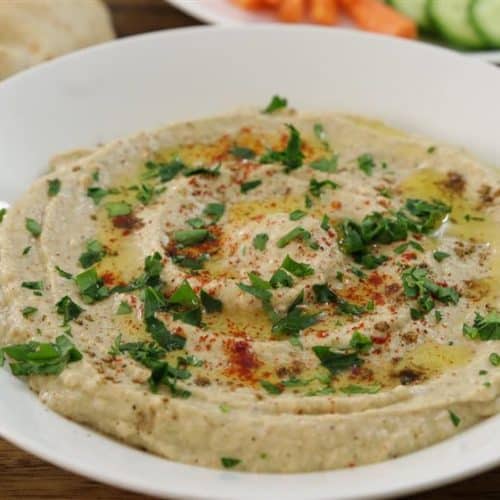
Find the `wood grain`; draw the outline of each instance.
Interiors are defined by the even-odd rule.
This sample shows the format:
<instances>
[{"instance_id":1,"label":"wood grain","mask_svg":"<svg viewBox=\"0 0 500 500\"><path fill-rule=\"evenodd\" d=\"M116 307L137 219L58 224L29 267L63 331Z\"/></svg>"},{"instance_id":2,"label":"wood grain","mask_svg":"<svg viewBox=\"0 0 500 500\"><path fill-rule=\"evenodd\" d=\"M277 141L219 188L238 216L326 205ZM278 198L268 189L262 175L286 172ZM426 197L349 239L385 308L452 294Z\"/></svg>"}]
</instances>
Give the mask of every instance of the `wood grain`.
<instances>
[{"instance_id":1,"label":"wood grain","mask_svg":"<svg viewBox=\"0 0 500 500\"><path fill-rule=\"evenodd\" d=\"M133 500L144 498L144 496L126 492L106 486L70 473L49 464L19 449L0 439L0 500L27 499L63 499L80 500L87 499L106 500L110 499ZM119 36L124 36L163 29L200 24L196 20L167 5L163 0L106 0L112 11L116 31ZM500 468L492 471L464 481L426 493L408 497L412 500L431 500L500 499ZM457 456L457 461L462 458Z\"/></svg>"}]
</instances>

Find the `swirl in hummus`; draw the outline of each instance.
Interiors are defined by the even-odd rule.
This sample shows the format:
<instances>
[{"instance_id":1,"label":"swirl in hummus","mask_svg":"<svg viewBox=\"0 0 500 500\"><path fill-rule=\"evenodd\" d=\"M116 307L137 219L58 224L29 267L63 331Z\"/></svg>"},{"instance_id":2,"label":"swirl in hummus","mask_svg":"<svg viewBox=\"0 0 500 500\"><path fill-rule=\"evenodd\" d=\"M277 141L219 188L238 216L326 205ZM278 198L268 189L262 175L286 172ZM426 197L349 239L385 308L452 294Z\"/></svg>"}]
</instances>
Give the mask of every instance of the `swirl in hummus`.
<instances>
[{"instance_id":1,"label":"swirl in hummus","mask_svg":"<svg viewBox=\"0 0 500 500\"><path fill-rule=\"evenodd\" d=\"M366 119L336 114L305 115L282 109L271 113L249 112L174 125L63 158L8 211L0 227L0 361L7 360L14 375L24 376L43 402L59 413L130 444L179 462L238 470L272 472L314 471L371 463L403 455L446 438L499 411L500 376L499 253L499 175L460 150L413 137Z\"/></svg>"}]
</instances>

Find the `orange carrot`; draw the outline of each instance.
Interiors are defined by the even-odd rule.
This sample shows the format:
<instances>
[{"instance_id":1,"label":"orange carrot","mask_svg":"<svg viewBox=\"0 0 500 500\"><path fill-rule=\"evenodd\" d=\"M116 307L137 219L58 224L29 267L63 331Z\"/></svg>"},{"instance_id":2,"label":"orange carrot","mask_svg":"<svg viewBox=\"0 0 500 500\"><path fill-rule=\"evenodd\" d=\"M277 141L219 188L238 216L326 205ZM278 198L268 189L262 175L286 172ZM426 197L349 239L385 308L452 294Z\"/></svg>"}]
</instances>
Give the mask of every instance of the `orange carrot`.
<instances>
[{"instance_id":1,"label":"orange carrot","mask_svg":"<svg viewBox=\"0 0 500 500\"><path fill-rule=\"evenodd\" d=\"M329 25L336 24L338 20L338 16L336 0L311 0L309 13L310 13L311 20L315 23Z\"/></svg>"},{"instance_id":2,"label":"orange carrot","mask_svg":"<svg viewBox=\"0 0 500 500\"><path fill-rule=\"evenodd\" d=\"M276 7L280 4L281 0L262 0L263 4L268 7L272 7L272 8Z\"/></svg>"},{"instance_id":3,"label":"orange carrot","mask_svg":"<svg viewBox=\"0 0 500 500\"><path fill-rule=\"evenodd\" d=\"M340 3L347 13L355 22L360 27L365 30L370 31L409 38L416 38L417 34L417 28L415 23L409 18L377 0L340 0Z\"/></svg>"},{"instance_id":4,"label":"orange carrot","mask_svg":"<svg viewBox=\"0 0 500 500\"><path fill-rule=\"evenodd\" d=\"M237 6L250 10L254 10L263 7L263 0L233 0L231 1L237 5Z\"/></svg>"},{"instance_id":5,"label":"orange carrot","mask_svg":"<svg viewBox=\"0 0 500 500\"><path fill-rule=\"evenodd\" d=\"M300 21L303 17L305 9L305 0L281 0L278 10L278 16L282 21L289 22L296 22Z\"/></svg>"}]
</instances>

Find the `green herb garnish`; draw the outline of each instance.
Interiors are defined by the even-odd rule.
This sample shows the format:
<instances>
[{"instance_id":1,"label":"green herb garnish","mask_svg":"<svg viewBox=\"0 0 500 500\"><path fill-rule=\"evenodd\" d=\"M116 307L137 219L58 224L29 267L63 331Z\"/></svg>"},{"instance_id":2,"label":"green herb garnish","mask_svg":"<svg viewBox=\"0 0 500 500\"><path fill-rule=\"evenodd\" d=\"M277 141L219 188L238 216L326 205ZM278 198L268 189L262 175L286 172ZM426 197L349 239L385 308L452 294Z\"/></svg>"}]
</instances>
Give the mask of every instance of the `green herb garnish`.
<instances>
[{"instance_id":1,"label":"green herb garnish","mask_svg":"<svg viewBox=\"0 0 500 500\"><path fill-rule=\"evenodd\" d=\"M287 99L282 97L278 95L274 95L268 105L262 111L263 113L270 114L276 111L287 107L288 102Z\"/></svg>"},{"instance_id":2,"label":"green herb garnish","mask_svg":"<svg viewBox=\"0 0 500 500\"><path fill-rule=\"evenodd\" d=\"M255 158L256 154L252 149L246 147L238 146L234 145L229 151L233 156L239 159L251 159Z\"/></svg>"},{"instance_id":3,"label":"green herb garnish","mask_svg":"<svg viewBox=\"0 0 500 500\"><path fill-rule=\"evenodd\" d=\"M121 301L116 311L116 314L119 315L127 315L131 313L132 312L132 308L127 302Z\"/></svg>"},{"instance_id":4,"label":"green herb garnish","mask_svg":"<svg viewBox=\"0 0 500 500\"><path fill-rule=\"evenodd\" d=\"M36 307L28 306L24 308L23 308L21 312L24 318L27 318L31 316L37 312L38 310Z\"/></svg>"},{"instance_id":5,"label":"green herb garnish","mask_svg":"<svg viewBox=\"0 0 500 500\"><path fill-rule=\"evenodd\" d=\"M269 237L266 233L259 233L254 237L253 241L253 245L255 249L262 251L264 251L266 247Z\"/></svg>"},{"instance_id":6,"label":"green herb garnish","mask_svg":"<svg viewBox=\"0 0 500 500\"><path fill-rule=\"evenodd\" d=\"M10 369L15 376L46 375L57 375L61 373L69 363L75 362L82 359L82 355L67 336L63 335L57 337L54 343L43 343L32 341L25 344L18 344L7 346L2 348L2 352L10 358Z\"/></svg>"},{"instance_id":7,"label":"green herb garnish","mask_svg":"<svg viewBox=\"0 0 500 500\"><path fill-rule=\"evenodd\" d=\"M176 242L184 246L192 246L201 243L207 239L209 235L208 230L204 229L195 229L191 230L183 230L175 231L173 235Z\"/></svg>"},{"instance_id":8,"label":"green herb garnish","mask_svg":"<svg viewBox=\"0 0 500 500\"><path fill-rule=\"evenodd\" d=\"M240 189L241 193L246 193L256 188L262 184L262 180L258 179L255 180L246 182L241 184Z\"/></svg>"},{"instance_id":9,"label":"green herb garnish","mask_svg":"<svg viewBox=\"0 0 500 500\"><path fill-rule=\"evenodd\" d=\"M455 413L450 410L448 410L449 416L452 423L455 427L458 427L461 422L461 420Z\"/></svg>"},{"instance_id":10,"label":"green herb garnish","mask_svg":"<svg viewBox=\"0 0 500 500\"><path fill-rule=\"evenodd\" d=\"M260 380L260 385L270 394L274 395L278 395L282 393L283 389L279 386L272 383L266 380Z\"/></svg>"},{"instance_id":11,"label":"green herb garnish","mask_svg":"<svg viewBox=\"0 0 500 500\"><path fill-rule=\"evenodd\" d=\"M64 296L56 305L56 311L59 315L63 316L64 325L68 324L72 320L77 319L84 310L74 302L72 300L69 296Z\"/></svg>"},{"instance_id":12,"label":"green herb garnish","mask_svg":"<svg viewBox=\"0 0 500 500\"><path fill-rule=\"evenodd\" d=\"M31 233L33 237L37 238L41 235L42 231L42 228L40 224L35 220L31 218L26 218L25 221L25 226L27 230Z\"/></svg>"},{"instance_id":13,"label":"green herb garnish","mask_svg":"<svg viewBox=\"0 0 500 500\"><path fill-rule=\"evenodd\" d=\"M334 375L354 367L358 367L362 365L363 361L356 352L342 351L336 351L327 346L316 346L312 348L314 353L319 359L321 364L326 368Z\"/></svg>"},{"instance_id":14,"label":"green herb garnish","mask_svg":"<svg viewBox=\"0 0 500 500\"><path fill-rule=\"evenodd\" d=\"M221 312L223 308L223 302L209 294L202 289L200 293L200 298L201 302L207 313Z\"/></svg>"},{"instance_id":15,"label":"green herb garnish","mask_svg":"<svg viewBox=\"0 0 500 500\"><path fill-rule=\"evenodd\" d=\"M221 460L221 464L222 464L224 468L233 468L242 462L240 461L242 460L238 459L229 457L222 457Z\"/></svg>"},{"instance_id":16,"label":"green herb garnish","mask_svg":"<svg viewBox=\"0 0 500 500\"><path fill-rule=\"evenodd\" d=\"M313 126L313 130L315 135L319 141L320 141L324 148L328 150L330 148L325 130L324 131L324 126L320 123L315 123Z\"/></svg>"},{"instance_id":17,"label":"green herb garnish","mask_svg":"<svg viewBox=\"0 0 500 500\"><path fill-rule=\"evenodd\" d=\"M290 131L290 134L286 148L281 151L269 151L265 154L261 156L260 161L262 163L270 163L275 162L282 163L285 167L284 172L288 173L302 166L304 156L301 150L301 139L298 131L292 124L286 124Z\"/></svg>"},{"instance_id":18,"label":"green herb garnish","mask_svg":"<svg viewBox=\"0 0 500 500\"><path fill-rule=\"evenodd\" d=\"M305 277L314 274L314 269L309 265L305 263L300 263L294 260L288 255L287 255L281 265L281 267L292 274L297 277Z\"/></svg>"},{"instance_id":19,"label":"green herb garnish","mask_svg":"<svg viewBox=\"0 0 500 500\"><path fill-rule=\"evenodd\" d=\"M53 197L57 195L60 191L61 186L61 182L60 180L56 178L57 179L48 180L47 182L48 186L48 190L47 193L49 197Z\"/></svg>"},{"instance_id":20,"label":"green herb garnish","mask_svg":"<svg viewBox=\"0 0 500 500\"><path fill-rule=\"evenodd\" d=\"M298 209L293 211L289 214L289 219L293 221L296 221L301 219L308 214L305 211Z\"/></svg>"},{"instance_id":21,"label":"green herb garnish","mask_svg":"<svg viewBox=\"0 0 500 500\"><path fill-rule=\"evenodd\" d=\"M340 187L339 186L338 184L330 180L318 181L314 178L310 180L309 189L309 191L312 195L316 197L320 197L323 188L327 187L332 189L336 189Z\"/></svg>"},{"instance_id":22,"label":"green herb garnish","mask_svg":"<svg viewBox=\"0 0 500 500\"><path fill-rule=\"evenodd\" d=\"M500 314L496 311L492 311L483 316L476 312L473 324L471 325L463 324L463 334L471 339L478 339L483 341L492 340L500 340Z\"/></svg>"},{"instance_id":23,"label":"green herb garnish","mask_svg":"<svg viewBox=\"0 0 500 500\"><path fill-rule=\"evenodd\" d=\"M355 331L352 336L349 345L352 349L358 352L367 352L372 348L373 342L371 338L362 334L361 332Z\"/></svg>"},{"instance_id":24,"label":"green herb garnish","mask_svg":"<svg viewBox=\"0 0 500 500\"><path fill-rule=\"evenodd\" d=\"M329 158L322 158L311 162L310 166L311 168L322 172L333 173L337 171L338 161L338 155L334 155Z\"/></svg>"},{"instance_id":25,"label":"green herb garnish","mask_svg":"<svg viewBox=\"0 0 500 500\"><path fill-rule=\"evenodd\" d=\"M340 388L340 391L346 394L374 394L379 392L382 386L378 385L364 386L352 384L347 386Z\"/></svg>"},{"instance_id":26,"label":"green herb garnish","mask_svg":"<svg viewBox=\"0 0 500 500\"><path fill-rule=\"evenodd\" d=\"M224 215L225 209L225 205L220 203L210 203L203 209L203 214L211 218L214 223L218 222L222 217Z\"/></svg>"},{"instance_id":27,"label":"green herb garnish","mask_svg":"<svg viewBox=\"0 0 500 500\"><path fill-rule=\"evenodd\" d=\"M113 217L124 216L128 215L132 213L132 207L129 203L122 201L117 202L110 202L105 205L109 217Z\"/></svg>"},{"instance_id":28,"label":"green herb garnish","mask_svg":"<svg viewBox=\"0 0 500 500\"><path fill-rule=\"evenodd\" d=\"M105 250L101 243L96 240L89 240L86 244L86 251L79 256L79 261L80 265L84 268L88 268L98 262L102 260L106 254Z\"/></svg>"},{"instance_id":29,"label":"green herb garnish","mask_svg":"<svg viewBox=\"0 0 500 500\"><path fill-rule=\"evenodd\" d=\"M367 176L371 176L373 174L373 170L375 167L375 163L372 155L368 154L363 154L357 158L358 166L358 168L364 172Z\"/></svg>"},{"instance_id":30,"label":"green herb garnish","mask_svg":"<svg viewBox=\"0 0 500 500\"><path fill-rule=\"evenodd\" d=\"M445 259L451 256L449 255L451 254L441 251L435 251L433 254L434 259L438 262L442 262Z\"/></svg>"}]
</instances>

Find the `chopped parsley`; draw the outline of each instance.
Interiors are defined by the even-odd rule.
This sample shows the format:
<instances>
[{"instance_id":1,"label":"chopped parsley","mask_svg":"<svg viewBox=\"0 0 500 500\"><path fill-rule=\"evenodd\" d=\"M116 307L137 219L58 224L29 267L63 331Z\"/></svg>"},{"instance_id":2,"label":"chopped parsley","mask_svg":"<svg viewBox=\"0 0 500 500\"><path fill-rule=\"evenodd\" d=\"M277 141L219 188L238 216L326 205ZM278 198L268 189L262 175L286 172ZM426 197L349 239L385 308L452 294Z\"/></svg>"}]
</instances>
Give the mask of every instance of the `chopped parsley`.
<instances>
[{"instance_id":1,"label":"chopped parsley","mask_svg":"<svg viewBox=\"0 0 500 500\"><path fill-rule=\"evenodd\" d=\"M256 154L255 151L249 148L235 145L229 150L230 154L239 159L251 159L255 158Z\"/></svg>"},{"instance_id":2,"label":"chopped parsley","mask_svg":"<svg viewBox=\"0 0 500 500\"><path fill-rule=\"evenodd\" d=\"M25 256L30 252L32 247L30 246L28 246L24 248L22 252L22 255Z\"/></svg>"},{"instance_id":3,"label":"chopped parsley","mask_svg":"<svg viewBox=\"0 0 500 500\"><path fill-rule=\"evenodd\" d=\"M341 313L350 315L359 316L371 309L370 308L369 304L366 306L361 306L351 303L340 297L329 288L327 284L315 284L313 287L313 291L317 303L333 303Z\"/></svg>"},{"instance_id":4,"label":"chopped parsley","mask_svg":"<svg viewBox=\"0 0 500 500\"><path fill-rule=\"evenodd\" d=\"M220 175L220 171L221 165L219 164L214 167L215 168L210 168L202 166L196 167L191 168L184 171L184 176L188 177L196 175L206 175L212 177L217 177Z\"/></svg>"},{"instance_id":5,"label":"chopped parsley","mask_svg":"<svg viewBox=\"0 0 500 500\"><path fill-rule=\"evenodd\" d=\"M372 340L370 337L363 335L360 331L355 331L352 336L349 345L352 349L358 352L368 352L371 348L373 344Z\"/></svg>"},{"instance_id":6,"label":"chopped parsley","mask_svg":"<svg viewBox=\"0 0 500 500\"><path fill-rule=\"evenodd\" d=\"M291 275L287 273L284 269L278 269L272 276L269 282L272 288L289 287L293 286L294 281Z\"/></svg>"},{"instance_id":7,"label":"chopped parsley","mask_svg":"<svg viewBox=\"0 0 500 500\"><path fill-rule=\"evenodd\" d=\"M202 325L202 313L199 299L187 280L184 280L183 282L171 296L168 300L169 305L173 305L176 310L173 315L174 319L198 327Z\"/></svg>"},{"instance_id":8,"label":"chopped parsley","mask_svg":"<svg viewBox=\"0 0 500 500\"><path fill-rule=\"evenodd\" d=\"M286 315L275 322L272 328L273 333L297 336L301 331L310 327L317 323L319 321L320 313L310 314L306 313L300 308L292 304L289 309ZM298 297L301 297L300 293Z\"/></svg>"},{"instance_id":9,"label":"chopped parsley","mask_svg":"<svg viewBox=\"0 0 500 500\"><path fill-rule=\"evenodd\" d=\"M451 256L449 255L451 254L441 251L436 251L432 253L434 258L437 262L441 262L445 259Z\"/></svg>"},{"instance_id":10,"label":"chopped parsley","mask_svg":"<svg viewBox=\"0 0 500 500\"><path fill-rule=\"evenodd\" d=\"M147 184L141 184L137 189L136 199L144 205L148 205L154 198L156 196L160 194L165 191L165 188L155 188Z\"/></svg>"},{"instance_id":11,"label":"chopped parsley","mask_svg":"<svg viewBox=\"0 0 500 500\"><path fill-rule=\"evenodd\" d=\"M47 182L48 186L48 190L47 193L49 197L53 197L57 195L60 191L61 186L61 182L60 180L56 178L57 179L48 180Z\"/></svg>"},{"instance_id":12,"label":"chopped parsley","mask_svg":"<svg viewBox=\"0 0 500 500\"><path fill-rule=\"evenodd\" d=\"M223 302L209 294L202 289L200 293L200 298L201 302L207 313L221 312L223 308Z\"/></svg>"},{"instance_id":13,"label":"chopped parsley","mask_svg":"<svg viewBox=\"0 0 500 500\"><path fill-rule=\"evenodd\" d=\"M127 302L121 301L116 311L116 314L119 315L126 315L131 313L132 312L132 308Z\"/></svg>"},{"instance_id":14,"label":"chopped parsley","mask_svg":"<svg viewBox=\"0 0 500 500\"><path fill-rule=\"evenodd\" d=\"M186 223L194 229L200 229L205 227L206 225L204 220L198 217L194 218L193 218L186 220Z\"/></svg>"},{"instance_id":15,"label":"chopped parsley","mask_svg":"<svg viewBox=\"0 0 500 500\"><path fill-rule=\"evenodd\" d=\"M33 341L23 344L17 344L4 347L1 349L2 353L7 355L10 359L10 369L15 376L43 375L57 375L61 373L69 363L75 362L82 359L82 355L67 336L62 335L57 337L54 343L44 343ZM0 367L3 363L3 356L0 362Z\"/></svg>"},{"instance_id":16,"label":"chopped parsley","mask_svg":"<svg viewBox=\"0 0 500 500\"><path fill-rule=\"evenodd\" d=\"M329 218L326 214L324 215L323 215L320 226L322 230L328 231L330 228L331 227Z\"/></svg>"},{"instance_id":17,"label":"chopped parsley","mask_svg":"<svg viewBox=\"0 0 500 500\"><path fill-rule=\"evenodd\" d=\"M499 366L500 366L500 355L497 353L494 352L489 355L489 360L492 365L496 367Z\"/></svg>"},{"instance_id":18,"label":"chopped parsley","mask_svg":"<svg viewBox=\"0 0 500 500\"><path fill-rule=\"evenodd\" d=\"M242 462L241 461L241 460L236 458L228 457L222 457L221 460L221 464L222 464L224 468L233 468Z\"/></svg>"},{"instance_id":19,"label":"chopped parsley","mask_svg":"<svg viewBox=\"0 0 500 500\"><path fill-rule=\"evenodd\" d=\"M452 423L455 427L458 427L461 422L461 420L455 413L450 410L448 410L449 416Z\"/></svg>"},{"instance_id":20,"label":"chopped parsley","mask_svg":"<svg viewBox=\"0 0 500 500\"><path fill-rule=\"evenodd\" d=\"M66 279L72 279L73 277L73 275L72 274L65 271L58 266L55 266L55 269L59 276Z\"/></svg>"},{"instance_id":21,"label":"chopped parsley","mask_svg":"<svg viewBox=\"0 0 500 500\"><path fill-rule=\"evenodd\" d=\"M500 340L500 314L496 311L492 311L483 316L476 312L473 324L471 325L463 324L463 334L473 340L478 339L483 341L492 340Z\"/></svg>"},{"instance_id":22,"label":"chopped parsley","mask_svg":"<svg viewBox=\"0 0 500 500\"><path fill-rule=\"evenodd\" d=\"M321 123L315 123L313 126L313 130L316 137L321 143L322 144L324 148L328 150L330 148L327 137L324 127Z\"/></svg>"},{"instance_id":23,"label":"chopped parsley","mask_svg":"<svg viewBox=\"0 0 500 500\"><path fill-rule=\"evenodd\" d=\"M33 237L37 238L41 235L42 231L42 228L40 224L35 220L31 218L26 218L25 221L25 228L30 232Z\"/></svg>"},{"instance_id":24,"label":"chopped parsley","mask_svg":"<svg viewBox=\"0 0 500 500\"><path fill-rule=\"evenodd\" d=\"M338 161L338 155L333 155L329 158L322 158L311 162L310 166L311 168L322 172L333 173L337 171Z\"/></svg>"},{"instance_id":25,"label":"chopped parsley","mask_svg":"<svg viewBox=\"0 0 500 500\"><path fill-rule=\"evenodd\" d=\"M356 352L344 351L336 351L327 346L314 346L312 349L314 353L320 361L320 363L334 375L339 373L362 365L363 361Z\"/></svg>"},{"instance_id":26,"label":"chopped parsley","mask_svg":"<svg viewBox=\"0 0 500 500\"><path fill-rule=\"evenodd\" d=\"M72 320L77 319L84 310L74 302L72 300L69 296L64 296L56 305L56 311L59 315L63 316L64 325L66 325Z\"/></svg>"},{"instance_id":27,"label":"chopped parsley","mask_svg":"<svg viewBox=\"0 0 500 500\"><path fill-rule=\"evenodd\" d=\"M41 279L40 281L28 281L22 282L21 287L24 288L31 290L38 291L43 291L44 289L44 283Z\"/></svg>"},{"instance_id":28,"label":"chopped parsley","mask_svg":"<svg viewBox=\"0 0 500 500\"><path fill-rule=\"evenodd\" d=\"M269 151L260 157L260 163L270 163L275 162L282 163L285 167L284 172L289 173L303 165L304 156L301 150L301 138L299 132L292 124L286 124L290 131L290 133L287 145L285 149L281 151Z\"/></svg>"},{"instance_id":29,"label":"chopped parsley","mask_svg":"<svg viewBox=\"0 0 500 500\"><path fill-rule=\"evenodd\" d=\"M278 95L274 95L268 105L262 111L262 113L270 114L278 110L283 109L287 107L288 103L287 99Z\"/></svg>"},{"instance_id":30,"label":"chopped parsley","mask_svg":"<svg viewBox=\"0 0 500 500\"><path fill-rule=\"evenodd\" d=\"M92 187L87 188L87 196L92 199L95 205L99 205L103 198L107 196L112 193L110 191L100 187L96 186Z\"/></svg>"},{"instance_id":31,"label":"chopped parsley","mask_svg":"<svg viewBox=\"0 0 500 500\"><path fill-rule=\"evenodd\" d=\"M294 260L288 255L287 255L281 265L281 267L292 274L297 277L304 277L309 276L314 274L314 269L309 265L305 263L300 263Z\"/></svg>"},{"instance_id":32,"label":"chopped parsley","mask_svg":"<svg viewBox=\"0 0 500 500\"><path fill-rule=\"evenodd\" d=\"M5 208L1 208L0 211L0 223L2 223L5 216L7 212L7 209Z\"/></svg>"},{"instance_id":33,"label":"chopped parsley","mask_svg":"<svg viewBox=\"0 0 500 500\"><path fill-rule=\"evenodd\" d=\"M372 155L368 154L363 154L357 158L358 168L362 171L368 176L372 176L373 172L373 170L375 167L375 163Z\"/></svg>"},{"instance_id":34,"label":"chopped parsley","mask_svg":"<svg viewBox=\"0 0 500 500\"><path fill-rule=\"evenodd\" d=\"M473 216L469 214L466 214L464 217L464 218L466 222L477 221L483 221L486 219L483 217Z\"/></svg>"},{"instance_id":35,"label":"chopped parsley","mask_svg":"<svg viewBox=\"0 0 500 500\"><path fill-rule=\"evenodd\" d=\"M410 308L410 313L413 320L420 319L435 307L435 299L445 304L457 304L460 297L457 291L453 288L439 285L431 281L428 277L428 270L421 268L413 267L404 271L402 275L402 279L405 296L409 298L417 300L417 308Z\"/></svg>"},{"instance_id":36,"label":"chopped parsley","mask_svg":"<svg viewBox=\"0 0 500 500\"><path fill-rule=\"evenodd\" d=\"M296 221L301 219L308 214L304 211L300 209L298 209L293 211L289 214L289 219L293 221Z\"/></svg>"},{"instance_id":37,"label":"chopped parsley","mask_svg":"<svg viewBox=\"0 0 500 500\"><path fill-rule=\"evenodd\" d=\"M136 342L122 343L120 334L115 340L109 354L115 357L121 354L127 353L132 359L151 370L151 372L148 382L150 388L152 392L156 393L161 385L166 385L173 397L186 398L190 397L190 392L177 386L178 380L184 380L191 377L191 373L181 367L182 363L178 363L177 367L171 366L168 362L163 360L167 350L154 342Z\"/></svg>"},{"instance_id":38,"label":"chopped parsley","mask_svg":"<svg viewBox=\"0 0 500 500\"><path fill-rule=\"evenodd\" d=\"M255 180L246 182L241 184L240 189L241 193L246 193L256 188L262 184L262 180L261 179L257 179Z\"/></svg>"},{"instance_id":39,"label":"chopped parsley","mask_svg":"<svg viewBox=\"0 0 500 500\"><path fill-rule=\"evenodd\" d=\"M278 385L276 385L266 380L260 380L260 384L266 391L267 392L272 395L278 395L282 393L283 389Z\"/></svg>"},{"instance_id":40,"label":"chopped parsley","mask_svg":"<svg viewBox=\"0 0 500 500\"><path fill-rule=\"evenodd\" d=\"M212 219L213 223L217 222L221 219L224 214L225 210L225 205L220 203L210 203L208 204L207 204L203 211L203 214L208 217Z\"/></svg>"},{"instance_id":41,"label":"chopped parsley","mask_svg":"<svg viewBox=\"0 0 500 500\"><path fill-rule=\"evenodd\" d=\"M266 247L269 237L266 233L259 233L253 238L253 242L252 243L254 248L261 251L264 251Z\"/></svg>"},{"instance_id":42,"label":"chopped parsley","mask_svg":"<svg viewBox=\"0 0 500 500\"><path fill-rule=\"evenodd\" d=\"M85 269L90 267L96 263L102 260L106 253L104 248L101 243L96 240L89 240L86 244L86 251L80 255L79 260L80 265Z\"/></svg>"},{"instance_id":43,"label":"chopped parsley","mask_svg":"<svg viewBox=\"0 0 500 500\"><path fill-rule=\"evenodd\" d=\"M105 286L103 280L99 277L95 268L90 268L74 277L74 281L78 288L82 299L87 304L91 304L95 302L103 300L111 295L110 289Z\"/></svg>"},{"instance_id":44,"label":"chopped parsley","mask_svg":"<svg viewBox=\"0 0 500 500\"><path fill-rule=\"evenodd\" d=\"M403 253L410 247L420 252L424 251L423 247L417 242L413 240L410 241L402 244L398 246L394 249L394 253L398 254L402 254Z\"/></svg>"},{"instance_id":45,"label":"chopped parsley","mask_svg":"<svg viewBox=\"0 0 500 500\"><path fill-rule=\"evenodd\" d=\"M167 163L159 163L151 161L146 162L145 166L146 168L146 172L143 176L144 179L159 178L161 182L165 183L170 181L176 177L180 172L186 168L185 164L177 158Z\"/></svg>"},{"instance_id":46,"label":"chopped parsley","mask_svg":"<svg viewBox=\"0 0 500 500\"><path fill-rule=\"evenodd\" d=\"M333 189L333 190L339 188L338 184L330 180L319 181L314 178L310 180L309 187L309 192L315 197L320 197L322 190L327 187Z\"/></svg>"},{"instance_id":47,"label":"chopped parsley","mask_svg":"<svg viewBox=\"0 0 500 500\"><path fill-rule=\"evenodd\" d=\"M208 230L204 229L195 229L191 230L179 230L174 232L173 236L176 242L184 246L192 246L201 243L207 239L209 235Z\"/></svg>"},{"instance_id":48,"label":"chopped parsley","mask_svg":"<svg viewBox=\"0 0 500 500\"><path fill-rule=\"evenodd\" d=\"M352 384L341 388L340 387L340 391L344 393L349 395L356 394L374 394L379 392L382 386L378 385L363 386L359 385Z\"/></svg>"},{"instance_id":49,"label":"chopped parsley","mask_svg":"<svg viewBox=\"0 0 500 500\"><path fill-rule=\"evenodd\" d=\"M301 227L296 227L280 238L277 242L277 248L283 248L296 239L300 239L304 241L309 241L311 238L311 233L303 228Z\"/></svg>"},{"instance_id":50,"label":"chopped parsley","mask_svg":"<svg viewBox=\"0 0 500 500\"><path fill-rule=\"evenodd\" d=\"M340 235L339 244L342 251L347 254L359 259L364 254L368 253L371 244L388 244L407 239L409 232L420 234L426 234L436 229L443 221L450 210L450 207L438 201L431 202L415 199L408 199L404 207L395 214L386 216L378 212L374 212L364 217L362 221L358 223L350 219L344 219L338 226L338 231Z\"/></svg>"},{"instance_id":51,"label":"chopped parsley","mask_svg":"<svg viewBox=\"0 0 500 500\"><path fill-rule=\"evenodd\" d=\"M38 310L36 307L28 306L24 308L23 308L21 312L24 318L26 318L30 317L38 311Z\"/></svg>"},{"instance_id":52,"label":"chopped parsley","mask_svg":"<svg viewBox=\"0 0 500 500\"><path fill-rule=\"evenodd\" d=\"M124 201L120 201L116 202L110 202L105 205L109 218L110 217L126 216L132 213L132 206L128 203Z\"/></svg>"}]
</instances>

